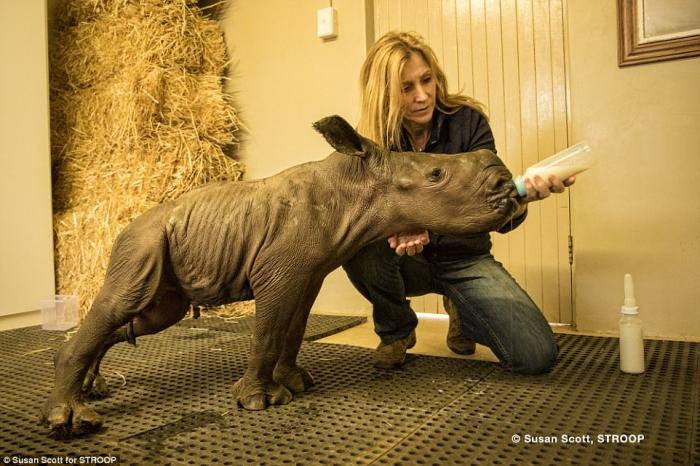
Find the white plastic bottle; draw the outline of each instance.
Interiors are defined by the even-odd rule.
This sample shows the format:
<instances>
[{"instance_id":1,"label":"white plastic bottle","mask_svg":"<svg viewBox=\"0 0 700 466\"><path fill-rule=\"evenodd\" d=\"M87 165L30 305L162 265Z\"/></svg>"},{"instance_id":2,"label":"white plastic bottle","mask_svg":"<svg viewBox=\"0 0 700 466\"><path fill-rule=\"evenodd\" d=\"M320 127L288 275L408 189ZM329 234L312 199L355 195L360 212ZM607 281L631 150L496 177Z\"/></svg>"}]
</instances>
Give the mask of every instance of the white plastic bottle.
<instances>
[{"instance_id":1,"label":"white plastic bottle","mask_svg":"<svg viewBox=\"0 0 700 466\"><path fill-rule=\"evenodd\" d=\"M591 167L594 162L594 158L590 148L587 143L583 142L567 148L533 165L526 170L524 174L518 177L514 180L518 193L522 197L527 196L527 191L525 187L525 180L529 178L532 183L534 177L538 175L547 182L550 175L554 174L563 180L569 177L577 174Z\"/></svg>"},{"instance_id":2,"label":"white plastic bottle","mask_svg":"<svg viewBox=\"0 0 700 466\"><path fill-rule=\"evenodd\" d=\"M624 372L634 374L638 374L645 371L643 333L642 322L639 316L639 308L636 304L632 275L626 274L624 278L624 284L625 298L624 303L620 310L622 314L619 323L620 369Z\"/></svg>"}]
</instances>

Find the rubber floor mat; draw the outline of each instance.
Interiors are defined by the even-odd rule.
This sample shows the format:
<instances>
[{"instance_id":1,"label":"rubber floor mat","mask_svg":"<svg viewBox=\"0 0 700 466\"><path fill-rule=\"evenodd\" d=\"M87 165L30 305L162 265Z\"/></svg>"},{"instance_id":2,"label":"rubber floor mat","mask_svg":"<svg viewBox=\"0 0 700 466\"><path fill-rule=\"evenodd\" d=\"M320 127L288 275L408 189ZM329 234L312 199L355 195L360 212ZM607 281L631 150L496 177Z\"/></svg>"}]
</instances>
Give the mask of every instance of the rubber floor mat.
<instances>
[{"instance_id":1,"label":"rubber floor mat","mask_svg":"<svg viewBox=\"0 0 700 466\"><path fill-rule=\"evenodd\" d=\"M304 341L311 341L320 339L361 324L366 322L367 318L362 316L343 316L316 314L310 314L308 319L304 337ZM254 326L254 316L250 316L231 318L227 319L215 316L213 317L201 317L197 319L188 318L178 323L178 326L190 328L200 328L246 334L252 335Z\"/></svg>"},{"instance_id":2,"label":"rubber floor mat","mask_svg":"<svg viewBox=\"0 0 700 466\"><path fill-rule=\"evenodd\" d=\"M697 378L698 344L664 341L645 341L646 372L640 376L620 372L617 339L558 335L562 357L552 373L538 376L522 376L498 370L447 406L380 460L378 464L478 464L667 465L699 464L700 457L691 451L693 436L697 438L698 420L692 409L697 406L699 391Z\"/></svg>"},{"instance_id":3,"label":"rubber floor mat","mask_svg":"<svg viewBox=\"0 0 700 466\"><path fill-rule=\"evenodd\" d=\"M103 430L84 439L58 440L48 437L45 427L37 425L37 413L53 385L52 357L64 335L33 328L0 332L0 443L0 458L103 456L118 458L116 464L192 465L287 464L505 464L612 464L698 464L698 344L685 342L646 341L647 370L641 376L619 373L617 339L557 334L561 358L551 373L538 376L517 376L492 363L472 360L416 356L400 371L383 371L372 368L371 349L311 342L303 343L298 362L313 374L316 384L310 392L298 394L290 404L252 413L237 407L230 386L244 374L251 335L177 326L157 335L139 338L137 349L125 344L117 345L106 357L101 368L113 395L90 404L106 418Z\"/></svg>"}]
</instances>

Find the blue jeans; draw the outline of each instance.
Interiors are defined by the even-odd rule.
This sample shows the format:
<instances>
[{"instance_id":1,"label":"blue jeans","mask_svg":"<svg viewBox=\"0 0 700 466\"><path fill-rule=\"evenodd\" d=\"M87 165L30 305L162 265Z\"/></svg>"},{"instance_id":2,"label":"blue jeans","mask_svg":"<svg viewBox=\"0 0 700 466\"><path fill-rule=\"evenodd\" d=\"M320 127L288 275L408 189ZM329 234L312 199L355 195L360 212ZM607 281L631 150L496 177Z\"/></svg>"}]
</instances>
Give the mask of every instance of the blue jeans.
<instances>
[{"instance_id":1,"label":"blue jeans","mask_svg":"<svg viewBox=\"0 0 700 466\"><path fill-rule=\"evenodd\" d=\"M435 293L447 296L455 305L460 316L463 336L490 348L505 367L517 373L534 374L546 372L556 363L558 347L551 328L537 306L500 263L489 254L447 261L428 260L422 255L410 256L397 256L386 241L379 241L364 248L343 266L352 283L373 305L373 316L376 332L385 344L407 337L417 325L417 318L407 297Z\"/></svg>"}]
</instances>

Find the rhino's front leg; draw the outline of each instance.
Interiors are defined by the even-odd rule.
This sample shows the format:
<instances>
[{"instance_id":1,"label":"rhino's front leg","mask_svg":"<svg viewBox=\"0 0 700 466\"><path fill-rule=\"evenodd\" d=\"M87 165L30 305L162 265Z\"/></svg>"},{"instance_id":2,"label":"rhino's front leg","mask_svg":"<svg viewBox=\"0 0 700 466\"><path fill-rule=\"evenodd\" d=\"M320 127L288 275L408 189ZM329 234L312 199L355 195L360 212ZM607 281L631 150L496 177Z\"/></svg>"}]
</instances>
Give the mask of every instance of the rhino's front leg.
<instances>
[{"instance_id":1,"label":"rhino's front leg","mask_svg":"<svg viewBox=\"0 0 700 466\"><path fill-rule=\"evenodd\" d=\"M314 385L313 379L310 373L302 367L297 365L296 361L303 339L311 307L317 296L323 280L321 279L309 287L310 292L307 296L308 301L298 308L297 313L293 318L288 327L285 343L281 354L273 373L273 379L287 388L294 393L298 393L306 391Z\"/></svg>"},{"instance_id":2,"label":"rhino's front leg","mask_svg":"<svg viewBox=\"0 0 700 466\"><path fill-rule=\"evenodd\" d=\"M241 406L249 410L261 410L270 405L280 405L289 403L294 397L286 386L273 378L273 372L284 350L288 345L288 330L291 325L297 326L297 321L307 315L320 287L307 281L285 280L266 292L256 294L256 321L248 367L244 375L234 386L234 395ZM295 359L300 342L293 354Z\"/></svg>"}]
</instances>

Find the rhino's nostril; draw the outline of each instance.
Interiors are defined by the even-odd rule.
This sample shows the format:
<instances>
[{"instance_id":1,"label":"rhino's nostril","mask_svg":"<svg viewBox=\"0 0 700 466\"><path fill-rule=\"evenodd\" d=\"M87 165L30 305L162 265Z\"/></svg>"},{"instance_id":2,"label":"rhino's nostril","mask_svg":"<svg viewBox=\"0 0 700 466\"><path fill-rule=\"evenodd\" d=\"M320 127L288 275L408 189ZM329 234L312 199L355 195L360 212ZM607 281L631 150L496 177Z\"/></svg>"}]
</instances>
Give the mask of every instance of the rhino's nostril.
<instances>
[{"instance_id":1,"label":"rhino's nostril","mask_svg":"<svg viewBox=\"0 0 700 466\"><path fill-rule=\"evenodd\" d=\"M489 203L493 209L503 212L510 210L516 207L518 203L515 196L509 191L503 191L491 197Z\"/></svg>"},{"instance_id":2,"label":"rhino's nostril","mask_svg":"<svg viewBox=\"0 0 700 466\"><path fill-rule=\"evenodd\" d=\"M492 191L494 195L499 197L503 196L508 197L512 197L517 194L517 190L514 183L511 179L502 178L495 184Z\"/></svg>"},{"instance_id":3,"label":"rhino's nostril","mask_svg":"<svg viewBox=\"0 0 700 466\"><path fill-rule=\"evenodd\" d=\"M511 181L512 182L509 182L507 194L509 198L515 198L519 197L519 195L515 184Z\"/></svg>"}]
</instances>

